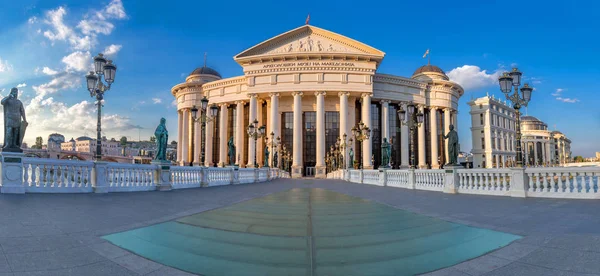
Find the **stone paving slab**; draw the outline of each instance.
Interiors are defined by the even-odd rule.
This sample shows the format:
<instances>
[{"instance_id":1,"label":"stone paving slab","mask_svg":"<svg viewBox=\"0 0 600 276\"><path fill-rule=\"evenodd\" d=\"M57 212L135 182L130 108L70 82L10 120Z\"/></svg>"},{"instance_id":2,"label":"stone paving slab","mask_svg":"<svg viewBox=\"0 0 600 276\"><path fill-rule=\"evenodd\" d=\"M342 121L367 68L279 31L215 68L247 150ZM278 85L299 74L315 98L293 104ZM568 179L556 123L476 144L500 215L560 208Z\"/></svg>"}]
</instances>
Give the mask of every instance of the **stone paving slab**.
<instances>
[{"instance_id":1,"label":"stone paving slab","mask_svg":"<svg viewBox=\"0 0 600 276\"><path fill-rule=\"evenodd\" d=\"M474 269L490 265L489 256L506 260L510 263L481 274L486 276L507 275L549 275L600 275L599 259L600 243L600 200L582 200L522 198L469 195L451 195L435 192L419 191L344 182L335 180L283 179L266 183L179 190L168 192L115 193L107 194L38 194L12 195L0 194L0 254L0 276L11 275L138 275L190 275L183 272L157 264L153 266L141 260L139 266L133 265L123 252L118 252L97 244L107 243L98 236L134 229L159 223L238 202L294 188L320 188L372 200L405 210L445 220L525 236L507 247L470 261L468 265ZM470 275L455 267L432 272L428 275ZM69 258L61 257L57 252L67 253ZM46 258L61 264L51 264ZM119 258L121 263L112 261Z\"/></svg>"}]
</instances>

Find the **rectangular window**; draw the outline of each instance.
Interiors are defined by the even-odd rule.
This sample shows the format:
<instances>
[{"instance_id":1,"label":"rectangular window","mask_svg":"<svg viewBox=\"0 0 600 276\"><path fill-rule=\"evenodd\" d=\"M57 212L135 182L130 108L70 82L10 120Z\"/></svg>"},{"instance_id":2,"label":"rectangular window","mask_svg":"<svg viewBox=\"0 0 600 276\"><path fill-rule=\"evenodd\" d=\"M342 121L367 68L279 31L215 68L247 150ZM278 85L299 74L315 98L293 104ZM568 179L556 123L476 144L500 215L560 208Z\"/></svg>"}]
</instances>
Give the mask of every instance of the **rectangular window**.
<instances>
[{"instance_id":1,"label":"rectangular window","mask_svg":"<svg viewBox=\"0 0 600 276\"><path fill-rule=\"evenodd\" d=\"M220 147L220 141L219 137L220 129L220 109L218 109L217 115L213 120L214 131L213 134L213 146L212 161L215 167L216 166L217 166L219 161L220 155L219 151Z\"/></svg>"},{"instance_id":2,"label":"rectangular window","mask_svg":"<svg viewBox=\"0 0 600 276\"><path fill-rule=\"evenodd\" d=\"M480 114L480 125L483 126L484 126L484 114Z\"/></svg>"},{"instance_id":3,"label":"rectangular window","mask_svg":"<svg viewBox=\"0 0 600 276\"><path fill-rule=\"evenodd\" d=\"M493 138L492 141L492 149L495 150L496 148L496 138Z\"/></svg>"},{"instance_id":4,"label":"rectangular window","mask_svg":"<svg viewBox=\"0 0 600 276\"><path fill-rule=\"evenodd\" d=\"M373 164L374 168L378 168L381 162L381 143L382 137L381 139L380 110L380 106L377 102L373 104L371 104L371 127L372 131L371 135L372 151L373 156L369 157L373 159Z\"/></svg>"},{"instance_id":5,"label":"rectangular window","mask_svg":"<svg viewBox=\"0 0 600 276\"><path fill-rule=\"evenodd\" d=\"M325 142L326 147L325 149L326 153L330 152L332 145L335 151L335 145L339 136L339 112L325 112L325 138L326 144Z\"/></svg>"},{"instance_id":6,"label":"rectangular window","mask_svg":"<svg viewBox=\"0 0 600 276\"><path fill-rule=\"evenodd\" d=\"M290 152L290 157L292 156L293 152L293 112L283 112L282 115L282 127L281 125L282 133L282 146L285 146L287 152Z\"/></svg>"},{"instance_id":7,"label":"rectangular window","mask_svg":"<svg viewBox=\"0 0 600 276\"><path fill-rule=\"evenodd\" d=\"M398 149L400 148L400 133L397 111L397 106L389 104L389 109L389 135L390 141L388 141L392 147L391 155L390 159L393 167L396 168L400 165L400 159L399 161L400 154Z\"/></svg>"},{"instance_id":8,"label":"rectangular window","mask_svg":"<svg viewBox=\"0 0 600 276\"><path fill-rule=\"evenodd\" d=\"M249 137L246 133L246 135L244 135L244 150L242 160L242 164L248 164L248 153L249 145L248 140L249 142ZM244 131L247 131L247 127L249 124L249 105L245 103L244 110L244 115L243 113L244 119L243 118L244 127Z\"/></svg>"},{"instance_id":9,"label":"rectangular window","mask_svg":"<svg viewBox=\"0 0 600 276\"><path fill-rule=\"evenodd\" d=\"M304 112L304 117L303 130L304 134L303 139L303 156L304 168L310 167L314 167L316 164L316 112Z\"/></svg>"},{"instance_id":10,"label":"rectangular window","mask_svg":"<svg viewBox=\"0 0 600 276\"><path fill-rule=\"evenodd\" d=\"M481 138L481 141L482 149L485 149L485 138Z\"/></svg>"}]
</instances>

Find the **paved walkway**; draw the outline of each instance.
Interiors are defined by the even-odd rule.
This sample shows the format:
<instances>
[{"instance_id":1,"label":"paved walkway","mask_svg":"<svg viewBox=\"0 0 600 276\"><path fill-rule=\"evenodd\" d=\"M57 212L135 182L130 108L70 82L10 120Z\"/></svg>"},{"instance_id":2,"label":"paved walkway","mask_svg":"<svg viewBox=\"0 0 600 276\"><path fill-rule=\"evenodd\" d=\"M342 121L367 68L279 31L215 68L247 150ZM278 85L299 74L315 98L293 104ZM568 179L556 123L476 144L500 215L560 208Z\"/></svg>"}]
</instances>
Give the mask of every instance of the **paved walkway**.
<instances>
[{"instance_id":1,"label":"paved walkway","mask_svg":"<svg viewBox=\"0 0 600 276\"><path fill-rule=\"evenodd\" d=\"M0 258L0 276L11 275L190 275L183 272L152 262L112 245L98 236L133 229L158 223L292 188L321 188L373 200L399 208L459 223L517 234L525 237L502 249L455 266L434 272L428 275L472 276L477 275L600 275L600 202L583 200L525 199L486 196L450 195L434 192L417 191L357 184L328 180L297 180L283 179L268 183L160 192L96 194L54 194L0 195L0 245L2 250Z\"/></svg>"}]
</instances>

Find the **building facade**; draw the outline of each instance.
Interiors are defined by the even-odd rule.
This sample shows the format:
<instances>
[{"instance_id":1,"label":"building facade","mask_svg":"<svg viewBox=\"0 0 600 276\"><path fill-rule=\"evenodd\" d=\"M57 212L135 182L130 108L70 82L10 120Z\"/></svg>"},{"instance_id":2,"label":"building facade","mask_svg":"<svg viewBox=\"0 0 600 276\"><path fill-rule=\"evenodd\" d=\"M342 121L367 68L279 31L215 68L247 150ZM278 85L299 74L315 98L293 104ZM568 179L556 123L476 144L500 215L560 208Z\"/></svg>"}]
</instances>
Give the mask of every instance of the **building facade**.
<instances>
[{"instance_id":1,"label":"building facade","mask_svg":"<svg viewBox=\"0 0 600 276\"><path fill-rule=\"evenodd\" d=\"M456 125L456 112L459 98L464 94L462 87L451 81L438 66L428 65L418 68L410 78L378 73L377 69L384 57L384 52L344 36L313 26L305 25L267 40L236 55L234 59L243 69L244 75L223 79L219 73L206 66L195 69L183 83L175 85L171 91L177 102L178 122L178 138L177 155L179 164L199 164L201 152L201 125L191 117L191 108L201 106L201 99L206 95L210 105L218 105L218 115L207 123L205 142L205 166L223 166L228 163L227 142L232 138L238 152L234 163L253 168L255 156L261 165L268 147L272 159L274 151L281 153L281 144L292 154L292 177L307 175L325 177L325 155L338 140L347 135L346 161L352 148L355 160L365 168L377 168L381 162L381 143L385 139L392 144L391 166L396 167L409 167L411 142L414 149L415 165L421 168L439 168L447 159L442 133L447 133L451 124ZM406 108L406 104L416 104L425 117L424 123L414 132L414 139L410 138L408 126L401 124L396 113L399 108ZM265 126L268 140L260 139L256 143L247 135L247 126L255 120ZM371 138L358 144L355 139L351 144L352 128L361 122L371 129ZM280 138L280 144L272 148L271 141Z\"/></svg>"},{"instance_id":2,"label":"building facade","mask_svg":"<svg viewBox=\"0 0 600 276\"><path fill-rule=\"evenodd\" d=\"M53 133L48 136L47 143L47 150L52 151L60 151L61 149L61 144L65 142L65 137L61 134L57 133Z\"/></svg>"},{"instance_id":3,"label":"building facade","mask_svg":"<svg viewBox=\"0 0 600 276\"><path fill-rule=\"evenodd\" d=\"M516 164L516 114L514 109L504 101L497 99L491 95L469 101L471 121L473 164L474 168L496 168L511 167ZM543 166L560 165L570 162L571 156L570 146L571 142L565 135L558 131L549 131L546 123L532 116L521 116L521 130L522 136L521 141L523 154L524 166Z\"/></svg>"},{"instance_id":4,"label":"building facade","mask_svg":"<svg viewBox=\"0 0 600 276\"><path fill-rule=\"evenodd\" d=\"M76 139L72 139L67 142L61 143L61 151L73 151L80 152L96 154L96 140L86 136L83 136ZM119 142L112 140L102 140L102 154L112 156L122 156L122 149Z\"/></svg>"}]
</instances>

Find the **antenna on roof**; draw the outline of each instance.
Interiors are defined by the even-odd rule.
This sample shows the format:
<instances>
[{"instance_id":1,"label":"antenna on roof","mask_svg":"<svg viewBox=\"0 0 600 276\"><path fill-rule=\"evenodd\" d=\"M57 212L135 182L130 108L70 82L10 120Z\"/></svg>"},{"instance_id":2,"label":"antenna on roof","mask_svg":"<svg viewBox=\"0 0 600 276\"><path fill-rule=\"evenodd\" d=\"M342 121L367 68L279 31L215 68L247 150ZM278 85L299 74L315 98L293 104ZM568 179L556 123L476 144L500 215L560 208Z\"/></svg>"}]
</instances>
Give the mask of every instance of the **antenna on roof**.
<instances>
[{"instance_id":1,"label":"antenna on roof","mask_svg":"<svg viewBox=\"0 0 600 276\"><path fill-rule=\"evenodd\" d=\"M206 67L207 55L206 51L204 54L204 67Z\"/></svg>"}]
</instances>

